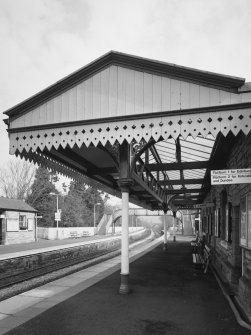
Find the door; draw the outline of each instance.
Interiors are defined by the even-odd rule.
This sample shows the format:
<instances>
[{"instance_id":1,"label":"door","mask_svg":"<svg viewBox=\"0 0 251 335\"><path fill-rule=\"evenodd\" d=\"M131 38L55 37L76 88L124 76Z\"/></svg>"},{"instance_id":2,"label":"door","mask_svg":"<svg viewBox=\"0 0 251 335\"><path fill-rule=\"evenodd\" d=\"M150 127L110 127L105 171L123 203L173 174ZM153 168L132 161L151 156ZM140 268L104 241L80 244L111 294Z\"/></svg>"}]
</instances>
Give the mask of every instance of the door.
<instances>
[{"instance_id":1,"label":"door","mask_svg":"<svg viewBox=\"0 0 251 335\"><path fill-rule=\"evenodd\" d=\"M2 222L3 224L3 220L1 217L0 220L0 245L2 242L2 233L3 225Z\"/></svg>"}]
</instances>

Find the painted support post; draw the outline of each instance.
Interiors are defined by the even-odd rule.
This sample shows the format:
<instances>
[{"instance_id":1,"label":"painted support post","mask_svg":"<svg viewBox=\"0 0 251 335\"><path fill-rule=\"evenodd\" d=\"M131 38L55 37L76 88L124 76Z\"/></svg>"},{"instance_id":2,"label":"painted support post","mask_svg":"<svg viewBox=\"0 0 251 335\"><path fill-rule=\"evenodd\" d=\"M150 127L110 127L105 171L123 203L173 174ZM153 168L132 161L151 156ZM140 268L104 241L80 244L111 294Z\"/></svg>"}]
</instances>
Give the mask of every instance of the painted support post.
<instances>
[{"instance_id":1,"label":"painted support post","mask_svg":"<svg viewBox=\"0 0 251 335\"><path fill-rule=\"evenodd\" d=\"M122 225L121 246L121 278L120 293L125 294L129 293L129 230L128 225L129 217L128 213L129 203L129 192L123 191L122 191Z\"/></svg>"},{"instance_id":2,"label":"painted support post","mask_svg":"<svg viewBox=\"0 0 251 335\"><path fill-rule=\"evenodd\" d=\"M202 226L201 217L201 213L199 213L199 236L202 236Z\"/></svg>"},{"instance_id":3,"label":"painted support post","mask_svg":"<svg viewBox=\"0 0 251 335\"><path fill-rule=\"evenodd\" d=\"M121 283L119 291L122 294L127 294L130 292L129 283L129 186L131 185L132 181L129 179L119 179L118 183L121 189L122 195L122 221L121 244Z\"/></svg>"},{"instance_id":4,"label":"painted support post","mask_svg":"<svg viewBox=\"0 0 251 335\"><path fill-rule=\"evenodd\" d=\"M176 242L176 231L175 233L176 223L175 225L176 221L175 223L176 219L176 213L177 212L173 211L173 242Z\"/></svg>"},{"instance_id":5,"label":"painted support post","mask_svg":"<svg viewBox=\"0 0 251 335\"><path fill-rule=\"evenodd\" d=\"M164 245L163 250L166 251L167 249L167 210L164 210Z\"/></svg>"},{"instance_id":6,"label":"painted support post","mask_svg":"<svg viewBox=\"0 0 251 335\"><path fill-rule=\"evenodd\" d=\"M129 219L129 189L133 182L130 178L130 146L125 140L120 147L120 179L118 180L118 184L121 190L122 196L122 222L121 245L121 282L119 290L120 294L126 294L130 293L129 282L129 225L128 227Z\"/></svg>"},{"instance_id":7,"label":"painted support post","mask_svg":"<svg viewBox=\"0 0 251 335\"><path fill-rule=\"evenodd\" d=\"M35 233L35 240L37 243L38 238L37 237L37 212L35 215L35 227L34 225Z\"/></svg>"},{"instance_id":8,"label":"painted support post","mask_svg":"<svg viewBox=\"0 0 251 335\"><path fill-rule=\"evenodd\" d=\"M184 235L184 222L183 213L184 212L180 211L181 217L182 231L182 235Z\"/></svg>"}]
</instances>

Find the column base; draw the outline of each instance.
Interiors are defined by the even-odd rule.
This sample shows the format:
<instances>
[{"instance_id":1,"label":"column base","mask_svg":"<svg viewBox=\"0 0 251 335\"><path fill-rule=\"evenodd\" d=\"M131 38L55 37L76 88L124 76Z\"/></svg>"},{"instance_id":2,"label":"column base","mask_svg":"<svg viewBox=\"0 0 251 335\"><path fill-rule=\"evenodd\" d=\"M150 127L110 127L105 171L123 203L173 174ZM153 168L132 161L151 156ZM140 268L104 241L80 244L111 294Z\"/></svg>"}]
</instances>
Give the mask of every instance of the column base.
<instances>
[{"instance_id":1,"label":"column base","mask_svg":"<svg viewBox=\"0 0 251 335\"><path fill-rule=\"evenodd\" d=\"M164 243L163 247L163 251L167 251L167 243Z\"/></svg>"},{"instance_id":2,"label":"column base","mask_svg":"<svg viewBox=\"0 0 251 335\"><path fill-rule=\"evenodd\" d=\"M119 293L122 294L128 294L130 293L129 282L129 274L125 275L126 274L121 274L121 284L119 289Z\"/></svg>"}]
</instances>

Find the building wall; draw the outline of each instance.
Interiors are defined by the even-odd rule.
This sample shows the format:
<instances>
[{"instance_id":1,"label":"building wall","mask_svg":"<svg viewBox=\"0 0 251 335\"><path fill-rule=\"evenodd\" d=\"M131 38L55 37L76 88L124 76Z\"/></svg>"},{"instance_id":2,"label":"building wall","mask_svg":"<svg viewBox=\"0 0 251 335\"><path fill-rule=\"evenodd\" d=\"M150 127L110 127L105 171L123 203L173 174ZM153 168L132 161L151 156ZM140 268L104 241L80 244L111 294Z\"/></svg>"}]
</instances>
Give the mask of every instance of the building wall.
<instances>
[{"instance_id":1,"label":"building wall","mask_svg":"<svg viewBox=\"0 0 251 335\"><path fill-rule=\"evenodd\" d=\"M7 211L3 214L6 216L4 227L5 231L5 237L1 243L7 245L12 244L31 242L35 242L35 214L33 213L25 212ZM27 230L20 230L19 227L19 215L25 215L27 220L29 220L29 226Z\"/></svg>"},{"instance_id":2,"label":"building wall","mask_svg":"<svg viewBox=\"0 0 251 335\"><path fill-rule=\"evenodd\" d=\"M208 203L214 202L215 206L204 209L201 216L202 222L202 231L206 232L207 243L213 248L213 257L212 262L217 272L223 280L228 282L238 301L251 321L251 248L240 245L241 233L241 216L240 205L241 199L251 192L251 184L234 184L232 185L221 185L213 186L205 201ZM226 169L251 168L251 133L248 136L240 135L236 138L236 143L226 164Z\"/></svg>"},{"instance_id":3,"label":"building wall","mask_svg":"<svg viewBox=\"0 0 251 335\"><path fill-rule=\"evenodd\" d=\"M89 236L93 236L94 234L94 228L92 227L59 227L58 229L55 227L38 227L37 232L37 234L38 238L42 239L55 240L59 239L60 240L75 237L73 238L77 238ZM129 227L129 233L135 232L143 229L143 227ZM115 233L121 233L121 227L115 227ZM109 231L109 233L112 233L112 227Z\"/></svg>"}]
</instances>

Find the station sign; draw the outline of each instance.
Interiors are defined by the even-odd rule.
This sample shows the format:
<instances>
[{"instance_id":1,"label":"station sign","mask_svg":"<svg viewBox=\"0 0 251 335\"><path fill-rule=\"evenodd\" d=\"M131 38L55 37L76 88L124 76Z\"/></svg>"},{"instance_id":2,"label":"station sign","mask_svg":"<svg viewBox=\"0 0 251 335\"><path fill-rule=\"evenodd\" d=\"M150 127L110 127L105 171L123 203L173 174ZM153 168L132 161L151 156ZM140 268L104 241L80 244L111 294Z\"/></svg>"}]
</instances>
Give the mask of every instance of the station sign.
<instances>
[{"instance_id":1,"label":"station sign","mask_svg":"<svg viewBox=\"0 0 251 335\"><path fill-rule=\"evenodd\" d=\"M61 212L55 212L55 221L61 221Z\"/></svg>"},{"instance_id":2,"label":"station sign","mask_svg":"<svg viewBox=\"0 0 251 335\"><path fill-rule=\"evenodd\" d=\"M238 169L218 170L212 170L211 173L211 185L234 184L251 183L251 168L247 168L249 169Z\"/></svg>"},{"instance_id":3,"label":"station sign","mask_svg":"<svg viewBox=\"0 0 251 335\"><path fill-rule=\"evenodd\" d=\"M201 208L214 207L215 204L213 202L211 203L199 204L195 204L193 207L197 209L198 207L198 209Z\"/></svg>"}]
</instances>

